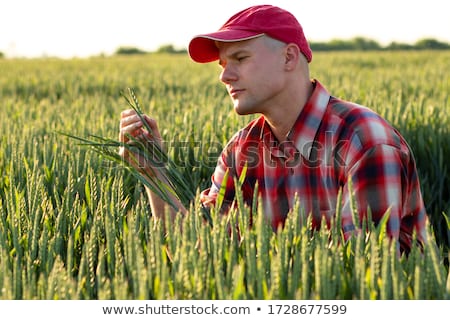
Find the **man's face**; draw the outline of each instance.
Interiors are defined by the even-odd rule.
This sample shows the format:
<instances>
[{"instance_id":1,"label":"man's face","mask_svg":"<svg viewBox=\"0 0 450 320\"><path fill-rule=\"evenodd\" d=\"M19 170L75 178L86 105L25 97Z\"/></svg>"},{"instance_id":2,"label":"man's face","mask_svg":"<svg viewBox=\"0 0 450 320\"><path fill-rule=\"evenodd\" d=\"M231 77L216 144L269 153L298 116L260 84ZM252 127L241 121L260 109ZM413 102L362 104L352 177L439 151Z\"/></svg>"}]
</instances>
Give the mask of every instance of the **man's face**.
<instances>
[{"instance_id":1,"label":"man's face","mask_svg":"<svg viewBox=\"0 0 450 320\"><path fill-rule=\"evenodd\" d=\"M247 114L260 113L265 114L276 102L276 98L282 91L284 87L284 64L285 60L284 51L284 47L270 42L272 40L264 36L253 39L244 41L228 43L222 42L218 44L220 58L219 63L222 69L220 76L220 80L225 84L234 104L234 108L237 113L242 115Z\"/></svg>"}]
</instances>

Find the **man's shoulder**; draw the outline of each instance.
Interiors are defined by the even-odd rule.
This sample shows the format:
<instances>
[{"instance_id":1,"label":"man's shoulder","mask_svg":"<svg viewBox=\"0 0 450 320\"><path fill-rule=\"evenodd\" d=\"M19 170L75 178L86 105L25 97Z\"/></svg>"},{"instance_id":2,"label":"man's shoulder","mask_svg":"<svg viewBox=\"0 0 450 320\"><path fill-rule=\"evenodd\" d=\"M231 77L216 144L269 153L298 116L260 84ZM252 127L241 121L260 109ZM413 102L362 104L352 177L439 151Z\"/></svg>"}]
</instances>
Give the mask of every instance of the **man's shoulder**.
<instances>
[{"instance_id":1,"label":"man's shoulder","mask_svg":"<svg viewBox=\"0 0 450 320\"><path fill-rule=\"evenodd\" d=\"M339 123L341 139L357 142L363 147L369 147L380 144L385 144L400 147L403 139L401 135L388 121L375 111L365 106L355 103L331 97L329 107L330 117L335 119L332 121Z\"/></svg>"},{"instance_id":2,"label":"man's shoulder","mask_svg":"<svg viewBox=\"0 0 450 320\"><path fill-rule=\"evenodd\" d=\"M333 115L338 117L347 123L357 121L357 120L361 121L367 119L371 119L382 120L381 116L373 110L365 106L352 102L340 99L332 96L329 103L329 110Z\"/></svg>"}]
</instances>

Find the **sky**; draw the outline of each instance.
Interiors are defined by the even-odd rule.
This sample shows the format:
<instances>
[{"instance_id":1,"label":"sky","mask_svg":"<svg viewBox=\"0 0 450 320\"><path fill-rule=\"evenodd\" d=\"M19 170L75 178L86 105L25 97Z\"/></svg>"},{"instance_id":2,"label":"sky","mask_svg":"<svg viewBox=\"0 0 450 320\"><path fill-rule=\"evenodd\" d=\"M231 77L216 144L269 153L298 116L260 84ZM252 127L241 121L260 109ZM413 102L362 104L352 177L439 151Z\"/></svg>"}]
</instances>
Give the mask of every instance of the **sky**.
<instances>
[{"instance_id":1,"label":"sky","mask_svg":"<svg viewBox=\"0 0 450 320\"><path fill-rule=\"evenodd\" d=\"M393 41L414 44L418 39L431 38L450 43L450 21L445 0L377 0L373 1L351 0L252 0L230 0L226 1L204 0L18 0L0 0L0 51L7 57L29 57L54 56L63 58L84 57L102 54L113 54L120 46L132 46L147 51L153 51L163 45L171 44L178 48L186 48L191 38L196 35L215 31L233 14L252 5L261 4L272 4L288 10L296 16L303 28L307 39L314 42L336 39L350 39L357 36L362 36L386 45Z\"/></svg>"}]
</instances>

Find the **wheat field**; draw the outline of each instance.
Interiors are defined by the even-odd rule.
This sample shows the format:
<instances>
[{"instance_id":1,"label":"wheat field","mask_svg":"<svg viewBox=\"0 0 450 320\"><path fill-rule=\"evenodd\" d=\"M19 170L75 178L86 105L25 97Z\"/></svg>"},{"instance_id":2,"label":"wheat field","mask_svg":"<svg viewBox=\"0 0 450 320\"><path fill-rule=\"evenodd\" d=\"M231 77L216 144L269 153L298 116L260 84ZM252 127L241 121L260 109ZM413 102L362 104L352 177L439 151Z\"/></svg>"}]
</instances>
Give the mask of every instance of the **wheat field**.
<instances>
[{"instance_id":1,"label":"wheat field","mask_svg":"<svg viewBox=\"0 0 450 320\"><path fill-rule=\"evenodd\" d=\"M212 210L213 227L204 223L198 201L198 192L208 186L219 152L233 133L253 118L235 115L225 89L218 81L219 69L215 64L197 65L183 55L138 55L65 60L51 59L0 59L0 100L2 115L0 125L0 299L450 299L450 276L448 264L450 236L449 158L450 154L450 51L420 52L364 52L316 53L311 66L311 76L320 80L333 95L371 107L398 128L412 147L416 158L424 197L430 219L428 231L431 240L422 250L414 247L409 257L400 257L386 239L383 226L369 226L370 232L342 244L338 221L331 228L311 233L308 227L310 222L293 213L284 229L274 233L259 217L253 228L244 228L249 211L238 198L238 209L224 218ZM120 113L127 105L120 93L130 87L134 88L144 111L157 119L164 140L174 146L168 151L194 192L188 217L164 224L151 218L148 203L141 183L123 167L60 133L67 133L82 137L93 135L117 139ZM227 234L228 223L240 223L242 235Z\"/></svg>"}]
</instances>

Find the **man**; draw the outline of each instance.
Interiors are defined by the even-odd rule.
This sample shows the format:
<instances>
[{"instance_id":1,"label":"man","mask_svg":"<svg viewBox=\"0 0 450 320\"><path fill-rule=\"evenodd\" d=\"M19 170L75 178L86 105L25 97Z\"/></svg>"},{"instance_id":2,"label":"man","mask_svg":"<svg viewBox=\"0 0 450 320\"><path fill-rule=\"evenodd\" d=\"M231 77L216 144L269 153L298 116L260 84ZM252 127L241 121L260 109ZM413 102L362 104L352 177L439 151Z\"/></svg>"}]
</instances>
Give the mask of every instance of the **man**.
<instances>
[{"instance_id":1,"label":"man","mask_svg":"<svg viewBox=\"0 0 450 320\"><path fill-rule=\"evenodd\" d=\"M312 53L301 26L292 14L275 6L263 5L248 8L234 15L216 32L195 36L189 44L189 53L194 62L205 63L218 60L222 70L219 78L226 86L238 114L262 114L234 135L222 152L213 175L211 187L201 193L201 201L207 205L214 205L221 186L226 186L224 210L232 205L236 192L242 192L245 201L251 205L256 185L263 210L274 229L283 224L295 201L299 200L301 212L312 215L313 227L319 227L324 217L328 223L336 215L336 208L341 208L341 221L345 239L360 228L352 219L352 210L357 210L360 221L370 216L376 225L388 213L387 229L389 236L397 241L399 251L409 251L415 231L420 241L425 241L426 214L423 202L414 158L406 142L400 134L378 115L367 108L332 97L318 80L310 80L309 69ZM142 128L141 120L130 110L122 112L120 140L127 143L129 135L149 134ZM148 190L153 212L160 216L164 211L164 202ZM155 120L147 116L146 120L152 128L157 140L161 141ZM235 190L235 178L245 175L241 190ZM122 155L127 158L126 151L121 149ZM179 204L180 211L187 211Z\"/></svg>"}]
</instances>

